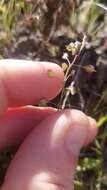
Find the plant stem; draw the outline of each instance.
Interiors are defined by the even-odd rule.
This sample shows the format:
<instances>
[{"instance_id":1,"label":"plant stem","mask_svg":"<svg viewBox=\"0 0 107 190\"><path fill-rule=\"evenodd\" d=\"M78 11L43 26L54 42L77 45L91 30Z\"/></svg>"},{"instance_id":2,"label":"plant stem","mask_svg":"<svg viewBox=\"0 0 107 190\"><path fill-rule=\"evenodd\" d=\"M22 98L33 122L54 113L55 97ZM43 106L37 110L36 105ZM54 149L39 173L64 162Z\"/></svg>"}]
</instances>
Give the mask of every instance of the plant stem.
<instances>
[{"instance_id":1,"label":"plant stem","mask_svg":"<svg viewBox=\"0 0 107 190\"><path fill-rule=\"evenodd\" d=\"M86 35L84 35L81 46L79 51L75 56L71 64L68 58L66 59L69 65L69 66L65 75L64 80L64 85L61 95L59 106L59 108L64 109L66 104L66 102L71 92L69 91L71 90L68 90L63 101L64 102L62 102L65 86L67 77L68 77L73 65L74 65L80 55L80 54L84 47L86 42L86 37L87 39ZM78 77L78 75L80 71L81 67L80 67L77 72L76 77L75 75L74 82L75 82ZM72 80L71 82L68 88L70 88L70 87L72 83ZM83 108L83 103L82 106Z\"/></svg>"}]
</instances>

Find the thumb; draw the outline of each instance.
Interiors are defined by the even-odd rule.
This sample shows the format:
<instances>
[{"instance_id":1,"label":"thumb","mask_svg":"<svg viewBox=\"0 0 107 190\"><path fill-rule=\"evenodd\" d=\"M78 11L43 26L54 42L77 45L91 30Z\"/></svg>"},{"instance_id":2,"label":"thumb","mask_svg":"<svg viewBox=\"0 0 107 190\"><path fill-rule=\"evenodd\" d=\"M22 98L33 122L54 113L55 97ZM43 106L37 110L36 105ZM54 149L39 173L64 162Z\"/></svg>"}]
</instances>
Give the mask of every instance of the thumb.
<instances>
[{"instance_id":1,"label":"thumb","mask_svg":"<svg viewBox=\"0 0 107 190\"><path fill-rule=\"evenodd\" d=\"M89 126L89 120L87 116L81 112L76 110L65 110L53 114L47 118L36 127L26 139L17 153L9 168L6 176L4 185L2 186L1 190L9 190L7 189L16 190L36 190L34 189L41 190L68 190L73 189L73 182L75 171L77 164L79 153L81 148L85 143L89 133L93 134L88 131L92 129ZM95 124L93 128L96 128Z\"/></svg>"}]
</instances>

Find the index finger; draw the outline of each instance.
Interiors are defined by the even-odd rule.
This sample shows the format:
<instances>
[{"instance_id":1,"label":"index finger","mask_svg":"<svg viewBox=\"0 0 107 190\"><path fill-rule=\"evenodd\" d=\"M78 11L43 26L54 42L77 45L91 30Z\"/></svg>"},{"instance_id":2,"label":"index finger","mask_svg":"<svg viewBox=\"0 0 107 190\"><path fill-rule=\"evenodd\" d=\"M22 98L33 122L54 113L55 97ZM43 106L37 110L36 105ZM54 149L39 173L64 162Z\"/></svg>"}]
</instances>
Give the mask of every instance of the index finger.
<instances>
[{"instance_id":1,"label":"index finger","mask_svg":"<svg viewBox=\"0 0 107 190\"><path fill-rule=\"evenodd\" d=\"M39 62L20 60L4 59L6 60L0 60L0 112L3 112L7 107L22 106L36 104L42 100L43 99L49 100L56 96L60 91L63 85L64 74L63 73L61 68L57 65L53 63L47 62Z\"/></svg>"}]
</instances>

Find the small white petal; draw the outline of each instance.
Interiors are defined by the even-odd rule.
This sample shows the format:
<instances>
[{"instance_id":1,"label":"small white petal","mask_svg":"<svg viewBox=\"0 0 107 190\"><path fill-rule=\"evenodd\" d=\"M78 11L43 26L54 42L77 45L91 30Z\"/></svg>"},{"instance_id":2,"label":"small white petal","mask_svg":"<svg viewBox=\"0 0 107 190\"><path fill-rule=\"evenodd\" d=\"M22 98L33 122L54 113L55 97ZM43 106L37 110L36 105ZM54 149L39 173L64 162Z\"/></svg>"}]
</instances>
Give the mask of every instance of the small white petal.
<instances>
[{"instance_id":1,"label":"small white petal","mask_svg":"<svg viewBox=\"0 0 107 190\"><path fill-rule=\"evenodd\" d=\"M62 58L66 60L68 59L68 53L63 53L63 54Z\"/></svg>"}]
</instances>

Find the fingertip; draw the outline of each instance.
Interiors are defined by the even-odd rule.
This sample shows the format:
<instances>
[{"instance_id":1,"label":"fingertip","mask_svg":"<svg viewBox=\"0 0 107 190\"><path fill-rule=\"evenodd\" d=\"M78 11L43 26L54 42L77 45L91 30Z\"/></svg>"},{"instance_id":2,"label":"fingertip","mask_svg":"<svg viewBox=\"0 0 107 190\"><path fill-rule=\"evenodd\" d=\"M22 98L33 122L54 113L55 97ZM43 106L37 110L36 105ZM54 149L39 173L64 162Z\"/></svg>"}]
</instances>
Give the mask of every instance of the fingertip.
<instances>
[{"instance_id":1,"label":"fingertip","mask_svg":"<svg viewBox=\"0 0 107 190\"><path fill-rule=\"evenodd\" d=\"M89 123L86 115L82 112L78 110L71 110L72 114L71 117L72 115L71 123L67 132L67 135L65 141L66 139L66 146L69 152L73 153L71 154L77 157L79 154L81 149L84 145L85 140L87 137L88 132L89 128Z\"/></svg>"},{"instance_id":2,"label":"fingertip","mask_svg":"<svg viewBox=\"0 0 107 190\"><path fill-rule=\"evenodd\" d=\"M6 96L8 104L9 107L18 106L23 106L27 105L38 104L42 99L46 99L46 101L48 101L52 99L59 94L63 86L64 76L64 74L60 66L54 63L48 62L39 62L24 60L4 59L5 60L0 60L0 78L2 82Z\"/></svg>"},{"instance_id":3,"label":"fingertip","mask_svg":"<svg viewBox=\"0 0 107 190\"><path fill-rule=\"evenodd\" d=\"M85 142L85 145L87 145L93 141L96 136L98 131L97 124L95 119L89 116L88 115L89 125L89 130L87 138Z\"/></svg>"},{"instance_id":4,"label":"fingertip","mask_svg":"<svg viewBox=\"0 0 107 190\"><path fill-rule=\"evenodd\" d=\"M48 99L49 100L53 98L57 95L58 95L58 94L61 90L63 86L64 82L64 74L62 69L58 64L50 62L42 62L44 66L45 64L46 68L46 76L47 74L46 79L49 85L49 82L53 88L49 94L49 91L46 95L46 96ZM51 93L52 91L52 95Z\"/></svg>"}]
</instances>

